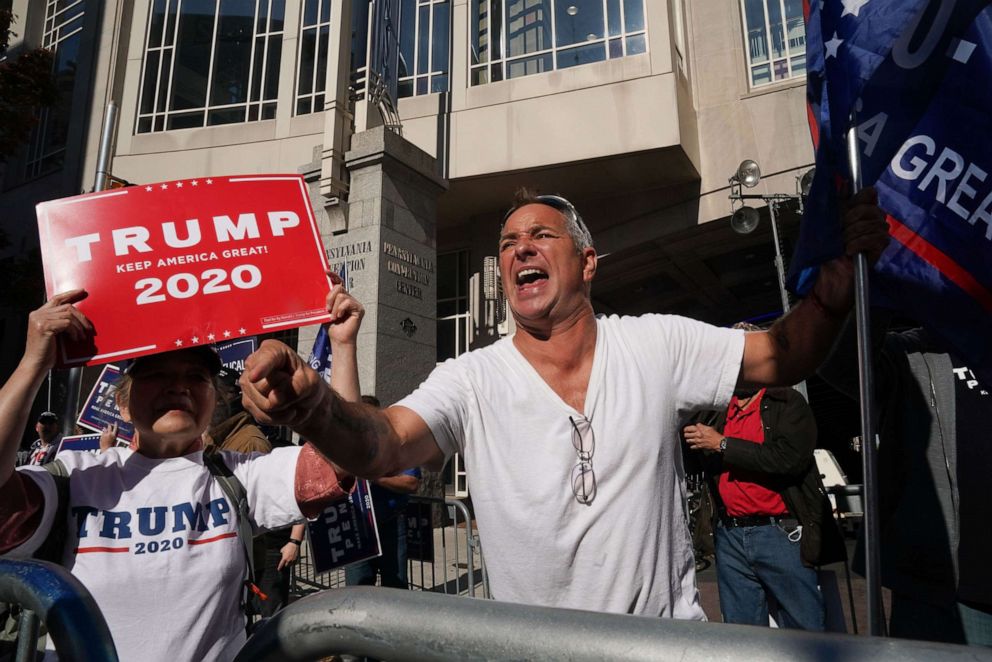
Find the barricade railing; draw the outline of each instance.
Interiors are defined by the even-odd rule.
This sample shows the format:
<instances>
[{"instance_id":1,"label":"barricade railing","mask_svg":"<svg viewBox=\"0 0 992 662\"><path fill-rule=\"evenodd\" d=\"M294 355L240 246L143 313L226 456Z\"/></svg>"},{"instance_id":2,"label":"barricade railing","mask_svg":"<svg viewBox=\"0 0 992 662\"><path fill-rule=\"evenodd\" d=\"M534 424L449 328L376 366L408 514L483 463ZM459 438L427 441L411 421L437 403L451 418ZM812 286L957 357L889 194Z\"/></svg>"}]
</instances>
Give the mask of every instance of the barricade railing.
<instances>
[{"instance_id":1,"label":"barricade railing","mask_svg":"<svg viewBox=\"0 0 992 662\"><path fill-rule=\"evenodd\" d=\"M849 662L957 662L992 659L991 649L925 642L644 617L520 605L489 600L465 600L432 593L367 587L351 587L308 596L278 613L252 636L238 655L235 662L293 662L346 654L394 661L409 660L446 662L460 660L636 660L728 661L753 660L792 662L838 660Z\"/></svg>"},{"instance_id":2,"label":"barricade railing","mask_svg":"<svg viewBox=\"0 0 992 662\"><path fill-rule=\"evenodd\" d=\"M65 662L116 662L118 658L109 629L103 616L88 590L63 567L47 562L0 559L0 602L19 605L21 609L15 661L34 660L38 641L39 625L43 621L58 651L59 659Z\"/></svg>"},{"instance_id":3,"label":"barricade railing","mask_svg":"<svg viewBox=\"0 0 992 662\"><path fill-rule=\"evenodd\" d=\"M478 597L489 597L488 584L481 548L469 511L462 501L437 497L410 496L411 504L423 504L446 507L450 515L441 527L428 527L429 539L419 541L407 540L409 589ZM294 565L290 592L292 596L298 597L322 590L345 586L345 574L343 568L321 573L316 573L309 557L309 546L305 545L298 562Z\"/></svg>"}]
</instances>

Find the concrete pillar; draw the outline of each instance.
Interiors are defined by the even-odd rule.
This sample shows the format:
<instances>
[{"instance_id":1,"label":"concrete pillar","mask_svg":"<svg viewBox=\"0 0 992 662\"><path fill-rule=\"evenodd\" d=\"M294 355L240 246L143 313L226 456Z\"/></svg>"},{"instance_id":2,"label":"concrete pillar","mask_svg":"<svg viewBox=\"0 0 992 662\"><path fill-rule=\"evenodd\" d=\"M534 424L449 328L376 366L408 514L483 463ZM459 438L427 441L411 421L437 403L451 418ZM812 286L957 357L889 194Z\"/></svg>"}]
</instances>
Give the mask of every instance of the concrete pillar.
<instances>
[{"instance_id":1,"label":"concrete pillar","mask_svg":"<svg viewBox=\"0 0 992 662\"><path fill-rule=\"evenodd\" d=\"M437 198L448 186L439 174L435 159L398 135L381 126L354 135L345 160L350 179L347 231L333 236L326 247L330 265L337 272L346 261L350 291L366 306L366 315L359 338L359 367L363 393L374 393L387 406L412 391L434 367L436 360L436 220Z\"/></svg>"}]
</instances>

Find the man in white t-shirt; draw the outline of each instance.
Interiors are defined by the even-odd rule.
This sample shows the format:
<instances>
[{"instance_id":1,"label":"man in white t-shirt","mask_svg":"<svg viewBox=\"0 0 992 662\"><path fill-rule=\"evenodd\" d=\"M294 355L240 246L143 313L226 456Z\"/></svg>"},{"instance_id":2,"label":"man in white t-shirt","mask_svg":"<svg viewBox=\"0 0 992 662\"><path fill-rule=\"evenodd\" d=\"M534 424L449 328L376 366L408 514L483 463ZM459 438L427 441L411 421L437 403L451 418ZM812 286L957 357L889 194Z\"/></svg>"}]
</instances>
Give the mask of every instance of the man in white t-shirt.
<instances>
[{"instance_id":1,"label":"man in white t-shirt","mask_svg":"<svg viewBox=\"0 0 992 662\"><path fill-rule=\"evenodd\" d=\"M373 478L418 465L439 468L454 451L464 454L493 596L503 601L645 615L703 619L695 585L691 542L684 515L684 488L678 438L680 417L694 410L726 408L736 384L763 386L795 383L817 368L852 303L853 273L850 257L824 264L811 295L767 332L747 334L673 316L595 317L589 295L598 260L588 231L572 204L558 196L523 195L505 217L499 248L501 277L518 332L513 336L440 365L414 393L385 410L342 402L290 348L270 342L249 358L243 380L245 404L258 420L289 424L336 463L359 476ZM863 250L876 260L887 241L887 226L870 189L855 197L845 216L849 255Z\"/></svg>"}]
</instances>

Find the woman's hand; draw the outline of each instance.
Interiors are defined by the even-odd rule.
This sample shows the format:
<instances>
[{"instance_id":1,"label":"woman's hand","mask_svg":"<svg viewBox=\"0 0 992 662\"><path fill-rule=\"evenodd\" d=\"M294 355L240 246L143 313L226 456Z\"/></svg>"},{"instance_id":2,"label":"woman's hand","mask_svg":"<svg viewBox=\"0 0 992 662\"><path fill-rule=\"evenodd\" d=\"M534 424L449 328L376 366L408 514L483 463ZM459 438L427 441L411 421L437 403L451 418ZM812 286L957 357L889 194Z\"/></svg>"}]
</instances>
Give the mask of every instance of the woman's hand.
<instances>
[{"instance_id":1,"label":"woman's hand","mask_svg":"<svg viewBox=\"0 0 992 662\"><path fill-rule=\"evenodd\" d=\"M72 340L83 341L93 333L92 323L73 305L87 297L87 292L81 288L54 295L50 300L29 315L29 320L26 344L22 362L43 372L49 370L56 364L56 338L61 334L67 334Z\"/></svg>"},{"instance_id":2,"label":"woman's hand","mask_svg":"<svg viewBox=\"0 0 992 662\"><path fill-rule=\"evenodd\" d=\"M116 446L117 442L118 425L115 421L115 423L107 425L100 434L99 444L101 452L105 451Z\"/></svg>"},{"instance_id":3,"label":"woman's hand","mask_svg":"<svg viewBox=\"0 0 992 662\"><path fill-rule=\"evenodd\" d=\"M331 319L328 324L328 335L331 342L337 345L355 343L365 310L360 302L348 293L340 277L336 273L328 271L328 275L333 284L326 298L326 310L331 314Z\"/></svg>"}]
</instances>

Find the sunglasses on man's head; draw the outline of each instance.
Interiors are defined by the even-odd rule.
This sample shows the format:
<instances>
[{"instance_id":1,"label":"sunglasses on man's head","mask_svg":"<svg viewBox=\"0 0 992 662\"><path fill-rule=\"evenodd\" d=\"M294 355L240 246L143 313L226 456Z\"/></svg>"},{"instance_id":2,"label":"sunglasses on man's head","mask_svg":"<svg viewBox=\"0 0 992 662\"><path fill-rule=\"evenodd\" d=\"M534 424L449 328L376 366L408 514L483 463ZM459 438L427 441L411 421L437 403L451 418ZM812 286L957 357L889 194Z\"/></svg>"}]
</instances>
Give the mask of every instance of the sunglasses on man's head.
<instances>
[{"instance_id":1,"label":"sunglasses on man's head","mask_svg":"<svg viewBox=\"0 0 992 662\"><path fill-rule=\"evenodd\" d=\"M561 212L578 225L579 228L588 234L588 230L582 218L572 203L562 196L548 194L536 196L532 199L519 204L513 205L504 215L501 226L505 225L510 216L520 208L528 204L542 204L553 208Z\"/></svg>"}]
</instances>

